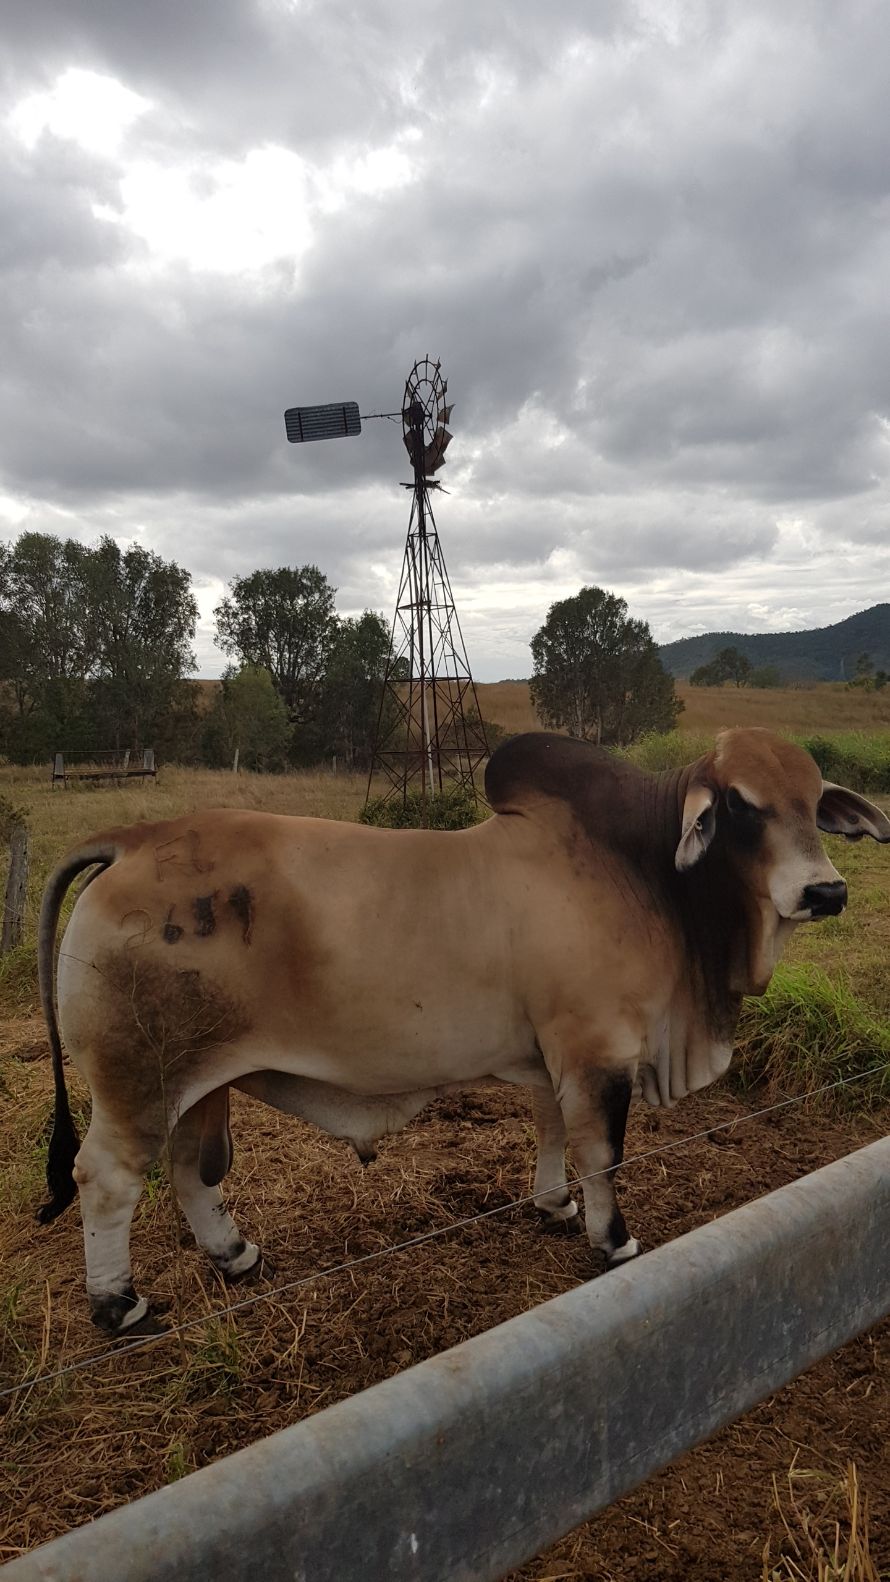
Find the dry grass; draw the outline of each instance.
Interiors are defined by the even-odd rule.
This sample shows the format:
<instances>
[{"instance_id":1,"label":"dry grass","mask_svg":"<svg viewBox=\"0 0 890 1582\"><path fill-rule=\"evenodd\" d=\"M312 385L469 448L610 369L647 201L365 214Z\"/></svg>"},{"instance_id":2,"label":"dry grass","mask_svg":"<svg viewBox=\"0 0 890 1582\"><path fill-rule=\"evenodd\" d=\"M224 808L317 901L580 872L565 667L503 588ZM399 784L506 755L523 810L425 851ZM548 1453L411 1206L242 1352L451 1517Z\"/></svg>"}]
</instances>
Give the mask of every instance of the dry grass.
<instances>
[{"instance_id":1,"label":"dry grass","mask_svg":"<svg viewBox=\"0 0 890 1582\"><path fill-rule=\"evenodd\" d=\"M0 1472L0 1559L159 1486L568 1289L597 1271L583 1237L543 1237L530 1210L510 1211L418 1248L276 1297L272 1284L227 1294L177 1218L163 1175L154 1174L137 1212L132 1242L139 1287L196 1323L183 1337L14 1397L3 1421ZM382 1148L378 1161L363 1172L347 1147L237 1095L232 1112L237 1157L226 1195L243 1230L260 1241L276 1270L274 1287L508 1201L529 1190L533 1135L522 1093L486 1090L447 1098ZM714 1474L721 1468L733 1491L732 1509L720 1516L727 1544L763 1547L771 1475L785 1467L794 1411L823 1414L809 1441L820 1463L840 1432L874 1488L881 1487L875 1448L890 1417L880 1358L855 1342L842 1360L803 1380L784 1418L765 1411L699 1450L575 1536L581 1576L730 1578L735 1573L717 1562L711 1512L722 1506ZM35 1059L36 1023L4 1057L4 1117L0 1145L4 1213L0 1227L0 1378L23 1379L103 1347L86 1318L78 1206L48 1229L33 1223L52 1080L46 1058ZM880 1134L881 1121L838 1120L802 1113L723 1132L693 1148L627 1165L624 1188L625 1209L653 1246ZM638 1108L631 1119L629 1158L706 1126L745 1116L745 1105L716 1091L658 1119ZM271 1297L230 1320L213 1315L227 1301L260 1289ZM648 1528L658 1556L678 1555L677 1567L654 1572L645 1558ZM537 1561L522 1574L531 1579L560 1570ZM87 1100L76 1077L72 1084L76 1108ZM775 1544L783 1536L777 1519L768 1524ZM697 1551L700 1569L685 1563Z\"/></svg>"},{"instance_id":2,"label":"dry grass","mask_svg":"<svg viewBox=\"0 0 890 1582\"><path fill-rule=\"evenodd\" d=\"M542 729L541 724L532 706L528 681L504 681L495 683L477 683L476 688L482 717L502 726L509 734L517 734L529 730Z\"/></svg>"},{"instance_id":3,"label":"dry grass","mask_svg":"<svg viewBox=\"0 0 890 1582\"><path fill-rule=\"evenodd\" d=\"M817 730L834 731L890 729L890 688L877 692L868 692L839 683L821 683L811 687L797 689L695 688L682 684L677 689L686 706L679 725L685 730L714 732L723 726L758 725L803 736Z\"/></svg>"},{"instance_id":4,"label":"dry grass","mask_svg":"<svg viewBox=\"0 0 890 1582\"><path fill-rule=\"evenodd\" d=\"M728 687L718 688L694 688L681 682L676 689L685 706L678 725L682 732L704 732L712 736L719 728L741 725L757 725L795 734L807 734L815 731L890 730L890 687L878 692L867 692L837 683L821 683L808 688L757 689ZM542 728L533 710L527 682L516 681L477 685L482 715L512 732Z\"/></svg>"},{"instance_id":5,"label":"dry grass","mask_svg":"<svg viewBox=\"0 0 890 1582\"><path fill-rule=\"evenodd\" d=\"M767 1542L763 1565L763 1582L881 1582L870 1546L868 1498L861 1497L856 1463L849 1463L841 1479L799 1467L797 1454L788 1472L784 1491L773 1476L774 1499L785 1533L781 1557L773 1564Z\"/></svg>"}]
</instances>

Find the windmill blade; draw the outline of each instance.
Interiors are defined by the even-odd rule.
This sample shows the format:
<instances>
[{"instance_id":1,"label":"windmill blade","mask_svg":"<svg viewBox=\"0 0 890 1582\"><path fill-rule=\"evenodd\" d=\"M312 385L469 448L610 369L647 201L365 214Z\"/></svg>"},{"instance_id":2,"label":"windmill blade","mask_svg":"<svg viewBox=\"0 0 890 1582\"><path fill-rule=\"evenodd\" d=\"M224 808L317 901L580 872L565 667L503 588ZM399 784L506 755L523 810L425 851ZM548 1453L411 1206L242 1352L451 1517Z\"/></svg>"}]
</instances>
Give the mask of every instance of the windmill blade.
<instances>
[{"instance_id":1,"label":"windmill blade","mask_svg":"<svg viewBox=\"0 0 890 1582\"><path fill-rule=\"evenodd\" d=\"M454 436L442 425L436 431L432 443L424 449L424 472L426 476L432 474L445 464L445 451Z\"/></svg>"},{"instance_id":2,"label":"windmill blade","mask_svg":"<svg viewBox=\"0 0 890 1582\"><path fill-rule=\"evenodd\" d=\"M361 420L357 402L347 402L303 407L293 407L284 413L287 438L291 443L303 443L326 439L357 435L361 433Z\"/></svg>"}]
</instances>

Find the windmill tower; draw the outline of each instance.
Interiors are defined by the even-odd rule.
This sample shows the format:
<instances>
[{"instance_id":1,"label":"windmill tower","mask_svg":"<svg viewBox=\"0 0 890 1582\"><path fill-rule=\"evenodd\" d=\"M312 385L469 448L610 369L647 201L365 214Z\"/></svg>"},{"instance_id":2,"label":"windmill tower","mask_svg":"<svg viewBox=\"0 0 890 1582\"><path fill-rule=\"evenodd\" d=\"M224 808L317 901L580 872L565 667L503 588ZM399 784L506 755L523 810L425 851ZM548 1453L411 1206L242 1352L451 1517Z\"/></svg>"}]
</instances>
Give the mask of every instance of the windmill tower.
<instances>
[{"instance_id":1,"label":"windmill tower","mask_svg":"<svg viewBox=\"0 0 890 1582\"><path fill-rule=\"evenodd\" d=\"M440 486L433 476L444 463L451 435L447 427L453 408L446 403L447 387L439 365L428 358L415 364L406 382L402 411L403 438L412 466L410 517L393 623L389 658L383 684L369 786L375 771L384 775L388 788L383 795L405 801L410 790L419 789L422 799L451 785L467 788L476 798L476 774L488 755L488 746L430 497Z\"/></svg>"},{"instance_id":2,"label":"windmill tower","mask_svg":"<svg viewBox=\"0 0 890 1582\"><path fill-rule=\"evenodd\" d=\"M442 487L433 475L442 467L452 437L447 427L453 408L446 403L447 387L440 364L427 357L415 363L406 382L401 413L375 413L368 416L401 418L404 442L412 467L410 516L368 782L369 797L375 773L385 779L383 798L405 800L418 790L424 807L428 796L451 786L463 787L478 799L477 775L488 756L489 749L439 537L430 495ZM361 419L355 402L322 407L290 409L285 415L288 439L297 442L361 433Z\"/></svg>"}]
</instances>

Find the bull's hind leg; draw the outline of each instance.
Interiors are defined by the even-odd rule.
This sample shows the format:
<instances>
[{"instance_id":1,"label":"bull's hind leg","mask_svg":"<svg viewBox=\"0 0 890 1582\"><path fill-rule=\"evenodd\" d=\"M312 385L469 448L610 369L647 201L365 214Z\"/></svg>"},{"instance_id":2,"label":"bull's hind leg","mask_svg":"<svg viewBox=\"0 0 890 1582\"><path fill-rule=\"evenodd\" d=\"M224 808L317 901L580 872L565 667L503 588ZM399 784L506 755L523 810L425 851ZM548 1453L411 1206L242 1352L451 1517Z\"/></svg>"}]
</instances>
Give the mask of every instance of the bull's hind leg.
<instances>
[{"instance_id":1,"label":"bull's hind leg","mask_svg":"<svg viewBox=\"0 0 890 1582\"><path fill-rule=\"evenodd\" d=\"M231 1161L231 1145L229 1140L227 1089L209 1095L186 1112L177 1123L171 1143L171 1175L176 1196L198 1244L207 1254L225 1280L238 1280L253 1271L261 1261L260 1248L242 1236L226 1208L219 1182L225 1174Z\"/></svg>"},{"instance_id":2,"label":"bull's hind leg","mask_svg":"<svg viewBox=\"0 0 890 1582\"><path fill-rule=\"evenodd\" d=\"M632 1093L632 1078L628 1072L620 1070L603 1070L580 1064L559 1076L557 1094L578 1174L586 1178L583 1183L586 1228L591 1245L603 1250L609 1268L636 1256L640 1250L639 1242L629 1235L625 1221L616 1199L614 1177L623 1157L626 1124Z\"/></svg>"},{"instance_id":3,"label":"bull's hind leg","mask_svg":"<svg viewBox=\"0 0 890 1582\"><path fill-rule=\"evenodd\" d=\"M145 1174L160 1152L161 1142L155 1150L143 1139L126 1138L95 1103L91 1123L74 1165L74 1176L78 1187L84 1235L88 1298L93 1323L109 1333L144 1332L153 1326L146 1299L137 1295L132 1282L129 1245L131 1220L143 1187Z\"/></svg>"},{"instance_id":4,"label":"bull's hind leg","mask_svg":"<svg viewBox=\"0 0 890 1582\"><path fill-rule=\"evenodd\" d=\"M537 1143L537 1157L534 1184L534 1200L546 1231L579 1230L578 1205L569 1192L566 1182L565 1156L566 1132L562 1114L548 1080L547 1086L532 1089L532 1104Z\"/></svg>"}]
</instances>

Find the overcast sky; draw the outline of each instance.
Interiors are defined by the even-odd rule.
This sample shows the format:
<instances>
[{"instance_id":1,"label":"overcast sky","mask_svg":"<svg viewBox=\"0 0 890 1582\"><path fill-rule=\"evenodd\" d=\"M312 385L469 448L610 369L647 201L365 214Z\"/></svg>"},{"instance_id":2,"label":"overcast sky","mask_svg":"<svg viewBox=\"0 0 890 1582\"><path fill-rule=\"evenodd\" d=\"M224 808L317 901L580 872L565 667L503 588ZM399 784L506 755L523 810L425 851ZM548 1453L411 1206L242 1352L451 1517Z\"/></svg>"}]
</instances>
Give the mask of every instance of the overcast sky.
<instances>
[{"instance_id":1,"label":"overcast sky","mask_svg":"<svg viewBox=\"0 0 890 1582\"><path fill-rule=\"evenodd\" d=\"M411 7L388 0L3 0L0 134L0 528L140 541L190 567L203 613L198 648L202 674L220 673L211 613L228 577L261 566L317 562L337 586L340 612L392 608L407 522L406 458L395 426L371 422L359 438L301 448L286 444L282 413L291 404L357 399L363 412L397 408L414 358L439 356L455 406L437 519L473 668L481 679L530 674L528 643L551 602L593 581L621 593L661 641L710 629L773 630L829 623L890 595L890 7L881 0L625 0L451 0Z\"/></svg>"}]
</instances>

